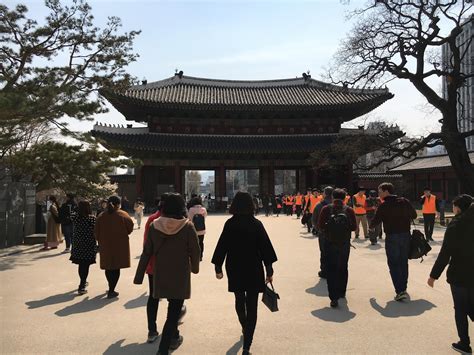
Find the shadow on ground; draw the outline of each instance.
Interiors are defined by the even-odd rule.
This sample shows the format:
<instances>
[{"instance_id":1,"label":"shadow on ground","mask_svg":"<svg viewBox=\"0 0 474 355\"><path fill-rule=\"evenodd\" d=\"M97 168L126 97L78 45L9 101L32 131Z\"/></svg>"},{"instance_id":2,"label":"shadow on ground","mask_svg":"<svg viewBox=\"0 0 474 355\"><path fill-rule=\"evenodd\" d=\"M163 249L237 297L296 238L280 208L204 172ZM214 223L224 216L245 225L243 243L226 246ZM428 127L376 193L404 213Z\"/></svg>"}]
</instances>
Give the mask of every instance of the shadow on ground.
<instances>
[{"instance_id":1,"label":"shadow on ground","mask_svg":"<svg viewBox=\"0 0 474 355\"><path fill-rule=\"evenodd\" d=\"M394 318L405 317L418 316L429 310L437 306L432 303L423 299L407 301L403 302L393 301L389 301L384 308L376 302L376 298L371 298L370 303L373 309L380 313L383 317Z\"/></svg>"},{"instance_id":2,"label":"shadow on ground","mask_svg":"<svg viewBox=\"0 0 474 355\"><path fill-rule=\"evenodd\" d=\"M226 355L235 355L239 354L239 350L243 347L243 337L241 336L239 340L233 345L232 346L232 347L227 350Z\"/></svg>"},{"instance_id":3,"label":"shadow on ground","mask_svg":"<svg viewBox=\"0 0 474 355\"><path fill-rule=\"evenodd\" d=\"M156 354L160 340L158 339L155 343L151 344L146 343L138 344L140 343L135 343L124 345L125 339L122 339L109 346L103 353L105 355L128 354Z\"/></svg>"},{"instance_id":4,"label":"shadow on ground","mask_svg":"<svg viewBox=\"0 0 474 355\"><path fill-rule=\"evenodd\" d=\"M26 266L30 266L32 264L29 262L24 262L26 261L20 259L13 256L7 256L5 257L1 257L0 260L0 271L5 271L14 269L18 267Z\"/></svg>"},{"instance_id":5,"label":"shadow on ground","mask_svg":"<svg viewBox=\"0 0 474 355\"><path fill-rule=\"evenodd\" d=\"M97 296L93 298L89 298L88 295L79 302L72 305L66 307L54 313L58 316L63 317L68 316L74 314L84 313L97 310L102 308L109 304L118 300L117 298L111 299L107 299L106 296L108 294L103 294Z\"/></svg>"},{"instance_id":6,"label":"shadow on ground","mask_svg":"<svg viewBox=\"0 0 474 355\"><path fill-rule=\"evenodd\" d=\"M314 286L310 288L306 289L306 293L313 294L320 297L328 297L327 283L325 279L320 278L317 284Z\"/></svg>"},{"instance_id":7,"label":"shadow on ground","mask_svg":"<svg viewBox=\"0 0 474 355\"><path fill-rule=\"evenodd\" d=\"M131 309L145 307L147 303L148 299L147 293L146 292L141 295L140 296L125 303L124 306L127 309Z\"/></svg>"},{"instance_id":8,"label":"shadow on ground","mask_svg":"<svg viewBox=\"0 0 474 355\"><path fill-rule=\"evenodd\" d=\"M357 314L349 310L346 300L340 298L339 302L339 306L336 308L327 307L317 310L312 311L311 314L315 317L327 322L331 322L342 323L349 321L355 317Z\"/></svg>"},{"instance_id":9,"label":"shadow on ground","mask_svg":"<svg viewBox=\"0 0 474 355\"><path fill-rule=\"evenodd\" d=\"M53 295L41 300L37 300L25 302L29 309L33 309L42 307L61 303L68 302L74 299L77 295L75 290L74 290L61 294Z\"/></svg>"}]
</instances>

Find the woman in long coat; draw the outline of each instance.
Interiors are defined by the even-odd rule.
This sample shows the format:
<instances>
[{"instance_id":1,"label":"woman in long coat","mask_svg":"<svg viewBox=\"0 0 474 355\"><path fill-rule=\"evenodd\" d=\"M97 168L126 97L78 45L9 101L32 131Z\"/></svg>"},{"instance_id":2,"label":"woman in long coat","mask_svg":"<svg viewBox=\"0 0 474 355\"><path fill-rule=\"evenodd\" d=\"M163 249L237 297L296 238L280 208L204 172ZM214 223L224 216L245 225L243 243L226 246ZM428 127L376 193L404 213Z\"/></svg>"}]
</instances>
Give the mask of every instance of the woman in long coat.
<instances>
[{"instance_id":1,"label":"woman in long coat","mask_svg":"<svg viewBox=\"0 0 474 355\"><path fill-rule=\"evenodd\" d=\"M128 213L120 209L121 201L118 196L111 196L108 200L108 205L107 210L100 215L97 219L95 227L95 237L99 245L100 259L100 268L104 270L109 286L107 298L115 298L120 294L114 290L117 284L120 276L120 269L129 268L131 263L129 238L129 234L133 232L133 222Z\"/></svg>"},{"instance_id":2,"label":"woman in long coat","mask_svg":"<svg viewBox=\"0 0 474 355\"><path fill-rule=\"evenodd\" d=\"M96 241L94 237L94 229L96 221L96 217L92 215L91 206L88 201L80 201L78 205L78 209L77 213L72 214L71 218L73 225L72 249L70 259L73 263L78 265L78 271L80 279L80 283L78 289L78 293L81 295L87 293L86 288L90 265L96 263L96 256L97 248Z\"/></svg>"},{"instance_id":3,"label":"woman in long coat","mask_svg":"<svg viewBox=\"0 0 474 355\"><path fill-rule=\"evenodd\" d=\"M59 244L62 242L61 225L59 221L59 206L57 200L55 196L50 196L49 200L51 204L47 214L47 231L46 240L44 244L44 247L39 250L44 250L57 249Z\"/></svg>"},{"instance_id":4,"label":"woman in long coat","mask_svg":"<svg viewBox=\"0 0 474 355\"><path fill-rule=\"evenodd\" d=\"M229 211L234 216L226 222L213 256L212 261L215 266L216 278L223 279L222 266L225 259L228 282L228 291L235 294L235 307L244 337L243 354L248 354L252 343L257 319L258 294L264 291L265 283L273 281L273 270L272 265L277 259L274 249L262 223L254 217L254 206L251 196L245 192L237 192ZM266 279L264 275L263 265L266 270Z\"/></svg>"}]
</instances>

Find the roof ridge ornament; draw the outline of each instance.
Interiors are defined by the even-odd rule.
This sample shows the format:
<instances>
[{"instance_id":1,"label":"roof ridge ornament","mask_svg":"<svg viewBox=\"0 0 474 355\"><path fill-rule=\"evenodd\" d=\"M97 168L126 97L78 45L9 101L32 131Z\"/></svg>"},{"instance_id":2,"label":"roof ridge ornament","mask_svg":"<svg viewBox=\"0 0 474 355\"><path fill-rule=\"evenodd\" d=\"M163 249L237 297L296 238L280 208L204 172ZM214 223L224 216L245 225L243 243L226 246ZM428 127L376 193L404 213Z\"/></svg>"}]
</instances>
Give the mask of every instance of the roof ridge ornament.
<instances>
[{"instance_id":1,"label":"roof ridge ornament","mask_svg":"<svg viewBox=\"0 0 474 355\"><path fill-rule=\"evenodd\" d=\"M175 69L175 73L174 75L179 77L180 80L181 78L182 80L184 73L182 70L178 71L178 69Z\"/></svg>"}]
</instances>

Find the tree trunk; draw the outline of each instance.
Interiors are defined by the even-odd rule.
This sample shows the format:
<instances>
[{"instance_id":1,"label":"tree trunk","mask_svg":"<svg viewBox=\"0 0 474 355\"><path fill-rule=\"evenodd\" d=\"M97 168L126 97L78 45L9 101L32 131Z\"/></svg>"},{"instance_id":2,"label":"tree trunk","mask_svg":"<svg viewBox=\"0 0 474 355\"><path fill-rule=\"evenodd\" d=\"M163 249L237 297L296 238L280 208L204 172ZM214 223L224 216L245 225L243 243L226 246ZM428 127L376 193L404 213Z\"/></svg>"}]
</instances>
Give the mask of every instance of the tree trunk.
<instances>
[{"instance_id":1,"label":"tree trunk","mask_svg":"<svg viewBox=\"0 0 474 355\"><path fill-rule=\"evenodd\" d=\"M446 127L443 127L443 142L446 149L452 165L461 186L461 193L470 194L468 195L474 196L474 167L471 163L467 150L465 140L458 131L457 127L454 129L450 129Z\"/></svg>"}]
</instances>

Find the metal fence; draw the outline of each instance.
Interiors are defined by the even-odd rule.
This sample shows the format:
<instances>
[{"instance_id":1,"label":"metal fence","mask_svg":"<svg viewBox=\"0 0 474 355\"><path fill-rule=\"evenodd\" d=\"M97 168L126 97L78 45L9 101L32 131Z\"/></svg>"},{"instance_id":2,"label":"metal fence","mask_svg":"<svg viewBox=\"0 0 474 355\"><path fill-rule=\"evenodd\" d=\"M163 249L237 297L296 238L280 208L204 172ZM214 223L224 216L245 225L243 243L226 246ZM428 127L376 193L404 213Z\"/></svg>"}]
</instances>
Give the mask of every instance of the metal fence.
<instances>
[{"instance_id":1,"label":"metal fence","mask_svg":"<svg viewBox=\"0 0 474 355\"><path fill-rule=\"evenodd\" d=\"M14 182L0 183L0 248L4 248L20 244L22 244L25 236L35 233L35 222L36 208L35 197L36 191L34 185L30 183Z\"/></svg>"}]
</instances>

